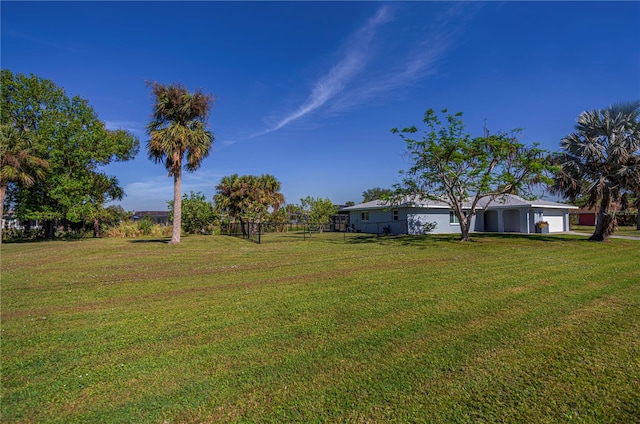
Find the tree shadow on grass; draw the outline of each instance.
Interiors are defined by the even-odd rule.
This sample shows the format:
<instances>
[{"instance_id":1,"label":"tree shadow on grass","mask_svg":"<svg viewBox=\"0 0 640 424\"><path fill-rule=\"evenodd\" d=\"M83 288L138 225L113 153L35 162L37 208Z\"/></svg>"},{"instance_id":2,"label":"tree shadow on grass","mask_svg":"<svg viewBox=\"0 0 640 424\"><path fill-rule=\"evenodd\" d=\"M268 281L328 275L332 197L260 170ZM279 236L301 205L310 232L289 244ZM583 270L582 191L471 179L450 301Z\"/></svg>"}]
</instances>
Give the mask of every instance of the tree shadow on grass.
<instances>
[{"instance_id":1,"label":"tree shadow on grass","mask_svg":"<svg viewBox=\"0 0 640 424\"><path fill-rule=\"evenodd\" d=\"M351 244L368 244L391 245L397 245L423 247L423 248L430 244L459 241L459 236L451 234L425 235L388 235L362 234L364 235L348 236L346 237L345 242Z\"/></svg>"},{"instance_id":2,"label":"tree shadow on grass","mask_svg":"<svg viewBox=\"0 0 640 424\"><path fill-rule=\"evenodd\" d=\"M169 238L158 239L154 238L155 239L139 239L129 240L129 243L158 243L169 244L169 243L171 239Z\"/></svg>"},{"instance_id":3,"label":"tree shadow on grass","mask_svg":"<svg viewBox=\"0 0 640 424\"><path fill-rule=\"evenodd\" d=\"M461 243L459 234L438 234L416 235L384 235L364 234L345 238L346 242L352 244L380 244L425 247L430 244L443 243ZM581 241L587 241L588 236L584 236L572 234L528 234L506 233L472 233L470 239L467 243L473 243L486 240L532 240L544 242L558 242Z\"/></svg>"},{"instance_id":4,"label":"tree shadow on grass","mask_svg":"<svg viewBox=\"0 0 640 424\"><path fill-rule=\"evenodd\" d=\"M528 240L533 240L549 242L563 242L574 241L587 240L589 236L562 233L550 234L541 234L537 233L533 234L507 233L473 233L470 238L483 239Z\"/></svg>"}]
</instances>

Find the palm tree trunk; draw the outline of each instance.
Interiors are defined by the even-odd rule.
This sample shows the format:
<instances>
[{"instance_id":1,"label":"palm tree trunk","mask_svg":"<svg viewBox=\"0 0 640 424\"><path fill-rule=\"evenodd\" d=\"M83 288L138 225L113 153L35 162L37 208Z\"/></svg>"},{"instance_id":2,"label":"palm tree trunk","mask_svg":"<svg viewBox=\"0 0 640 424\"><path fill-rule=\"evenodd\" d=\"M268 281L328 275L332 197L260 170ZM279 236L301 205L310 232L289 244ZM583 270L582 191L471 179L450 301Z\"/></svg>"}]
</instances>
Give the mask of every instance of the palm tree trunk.
<instances>
[{"instance_id":1,"label":"palm tree trunk","mask_svg":"<svg viewBox=\"0 0 640 424\"><path fill-rule=\"evenodd\" d=\"M0 245L2 242L2 232L4 225L3 221L4 215L4 200L6 192L7 185L1 185L0 188Z\"/></svg>"},{"instance_id":2,"label":"palm tree trunk","mask_svg":"<svg viewBox=\"0 0 640 424\"><path fill-rule=\"evenodd\" d=\"M179 170L174 174L174 198L173 223L172 236L170 244L176 244L180 243L181 227L181 169L177 169Z\"/></svg>"},{"instance_id":3,"label":"palm tree trunk","mask_svg":"<svg viewBox=\"0 0 640 424\"><path fill-rule=\"evenodd\" d=\"M609 236L612 232L613 223L613 219L609 212L611 200L609 192L605 188L601 201L596 218L596 226L593 235L588 239L594 241L607 241Z\"/></svg>"}]
</instances>

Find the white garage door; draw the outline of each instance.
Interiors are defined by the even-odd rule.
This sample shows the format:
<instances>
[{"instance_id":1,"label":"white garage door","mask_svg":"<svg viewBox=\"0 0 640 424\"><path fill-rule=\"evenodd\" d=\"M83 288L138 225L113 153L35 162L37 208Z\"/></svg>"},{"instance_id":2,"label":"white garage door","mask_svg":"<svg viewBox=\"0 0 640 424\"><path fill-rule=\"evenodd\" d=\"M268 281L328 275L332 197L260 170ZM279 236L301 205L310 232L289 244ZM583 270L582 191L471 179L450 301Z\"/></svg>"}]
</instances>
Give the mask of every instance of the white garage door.
<instances>
[{"instance_id":1,"label":"white garage door","mask_svg":"<svg viewBox=\"0 0 640 424\"><path fill-rule=\"evenodd\" d=\"M543 215L544 213L544 220L549 223L549 231L553 233L554 232L564 232L564 212L561 210L544 210Z\"/></svg>"}]
</instances>

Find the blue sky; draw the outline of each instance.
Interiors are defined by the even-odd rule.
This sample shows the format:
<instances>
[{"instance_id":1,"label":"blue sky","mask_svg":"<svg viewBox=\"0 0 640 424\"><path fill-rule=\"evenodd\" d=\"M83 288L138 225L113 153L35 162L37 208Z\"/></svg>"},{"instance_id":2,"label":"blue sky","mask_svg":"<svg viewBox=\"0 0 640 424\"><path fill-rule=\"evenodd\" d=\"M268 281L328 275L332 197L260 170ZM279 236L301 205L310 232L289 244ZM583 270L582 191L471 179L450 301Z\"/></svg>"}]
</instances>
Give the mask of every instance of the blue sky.
<instances>
[{"instance_id":1,"label":"blue sky","mask_svg":"<svg viewBox=\"0 0 640 424\"><path fill-rule=\"evenodd\" d=\"M110 128L126 128L141 139L141 152L134 161L110 165L105 170L118 178L127 195L120 203L126 210L166 210L166 201L172 198L172 183L163 166L147 159L145 126L150 119L152 99L144 81L181 82L191 89L201 88L217 97L209 121L216 138L213 151L197 172L184 175L183 192L201 192L211 199L221 177L233 174L272 174L281 181L286 201L295 204L305 196L327 197L335 203L360 202L362 191L376 186L389 187L398 180L398 171L407 168L402 140L389 129L420 124L425 109L462 111L469 133L480 136L484 122L491 131L525 128L523 142L538 142L546 149L557 150L560 139L571 131L578 115L584 110L604 107L615 102L640 98L640 2L119 2L1 2L1 66L15 73L33 74L52 80L70 95L85 97Z\"/></svg>"}]
</instances>

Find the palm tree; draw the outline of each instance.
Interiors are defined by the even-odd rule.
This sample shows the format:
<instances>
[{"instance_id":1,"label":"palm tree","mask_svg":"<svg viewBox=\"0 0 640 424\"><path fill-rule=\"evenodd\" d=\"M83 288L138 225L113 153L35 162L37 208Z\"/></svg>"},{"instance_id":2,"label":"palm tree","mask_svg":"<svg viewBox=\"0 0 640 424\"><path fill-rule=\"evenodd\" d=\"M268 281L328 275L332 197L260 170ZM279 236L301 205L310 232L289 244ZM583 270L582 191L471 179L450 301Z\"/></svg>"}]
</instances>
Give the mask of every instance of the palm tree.
<instances>
[{"instance_id":1,"label":"palm tree","mask_svg":"<svg viewBox=\"0 0 640 424\"><path fill-rule=\"evenodd\" d=\"M181 223L181 189L183 161L186 157L185 170L191 172L198 169L203 159L208 156L215 138L212 132L207 129L206 120L213 102L213 97L199 90L192 94L182 84L171 84L167 86L157 83L150 84L155 100L153 107L153 119L146 128L150 138L147 143L149 158L157 162L164 162L168 175L174 177L174 212L172 238L170 244L180 243Z\"/></svg>"},{"instance_id":2,"label":"palm tree","mask_svg":"<svg viewBox=\"0 0 640 424\"><path fill-rule=\"evenodd\" d=\"M263 194L263 202L267 205L272 208L272 213L277 213L280 208L285 202L284 195L280 193L281 187L281 183L273 176L269 174L263 174L259 179L260 189Z\"/></svg>"},{"instance_id":3,"label":"palm tree","mask_svg":"<svg viewBox=\"0 0 640 424\"><path fill-rule=\"evenodd\" d=\"M598 207L596 227L591 240L602 241L607 239L615 230L615 217L611 210L612 202L619 200L624 193L640 190L640 101L612 105L604 109L583 112L578 118L574 133L570 134L561 140L561 147L563 151L556 159L560 169L556 176L552 190L573 199L583 194L587 197L587 207Z\"/></svg>"},{"instance_id":4,"label":"palm tree","mask_svg":"<svg viewBox=\"0 0 640 424\"><path fill-rule=\"evenodd\" d=\"M284 195L279 192L281 184L274 176L267 174L260 176L246 175L240 176L236 174L223 177L217 186L214 201L216 208L219 212L227 215L233 223L239 219L244 235L248 227L250 232L254 232L255 228L250 228L245 225L245 221L251 221L253 226L257 226L256 221L264 220L269 212L269 207L275 214L284 203Z\"/></svg>"},{"instance_id":5,"label":"palm tree","mask_svg":"<svg viewBox=\"0 0 640 424\"><path fill-rule=\"evenodd\" d=\"M9 125L2 125L0 129L0 218L4 217L4 202L8 184L12 182L30 186L34 184L36 180L44 177L45 170L49 165L47 161L32 154L31 138L29 132L19 130ZM0 224L0 244L1 242L2 229Z\"/></svg>"}]
</instances>

